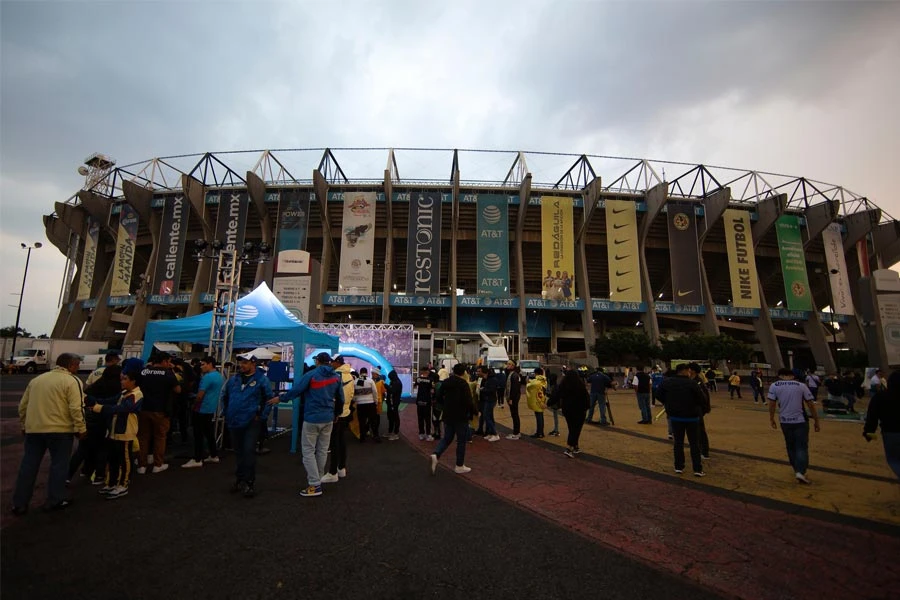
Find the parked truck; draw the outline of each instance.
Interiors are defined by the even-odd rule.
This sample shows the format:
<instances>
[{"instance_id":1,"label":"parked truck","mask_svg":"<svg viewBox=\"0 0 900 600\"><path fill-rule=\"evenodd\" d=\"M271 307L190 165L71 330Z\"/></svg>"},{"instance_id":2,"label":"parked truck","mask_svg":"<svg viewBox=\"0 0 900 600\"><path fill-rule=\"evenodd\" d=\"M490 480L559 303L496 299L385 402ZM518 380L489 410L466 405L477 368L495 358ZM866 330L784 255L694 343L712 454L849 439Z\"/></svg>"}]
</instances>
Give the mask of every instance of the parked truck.
<instances>
[{"instance_id":1,"label":"parked truck","mask_svg":"<svg viewBox=\"0 0 900 600\"><path fill-rule=\"evenodd\" d=\"M82 361L80 371L91 371L97 368L99 357L105 354L105 343L94 341L49 339L37 339L32 342L31 348L18 349L13 359L13 366L18 372L31 373L48 370L55 366L57 357L64 353L74 353L88 358Z\"/></svg>"}]
</instances>

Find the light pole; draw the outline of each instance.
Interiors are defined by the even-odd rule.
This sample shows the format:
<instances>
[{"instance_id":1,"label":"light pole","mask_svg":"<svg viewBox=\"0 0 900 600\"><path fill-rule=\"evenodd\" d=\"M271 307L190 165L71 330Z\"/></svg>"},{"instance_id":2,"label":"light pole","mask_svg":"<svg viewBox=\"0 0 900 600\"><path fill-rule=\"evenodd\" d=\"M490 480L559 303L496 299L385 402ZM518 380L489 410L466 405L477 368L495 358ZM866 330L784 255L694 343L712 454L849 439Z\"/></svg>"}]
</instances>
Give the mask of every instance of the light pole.
<instances>
[{"instance_id":1,"label":"light pole","mask_svg":"<svg viewBox=\"0 0 900 600\"><path fill-rule=\"evenodd\" d=\"M10 360L11 364L14 360L16 344L18 335L21 312L30 258L31 249L38 249L42 247L42 243L36 242L31 246L21 242L21 248L27 250L26 262L19 299L15 326L11 351Z\"/></svg>"}]
</instances>

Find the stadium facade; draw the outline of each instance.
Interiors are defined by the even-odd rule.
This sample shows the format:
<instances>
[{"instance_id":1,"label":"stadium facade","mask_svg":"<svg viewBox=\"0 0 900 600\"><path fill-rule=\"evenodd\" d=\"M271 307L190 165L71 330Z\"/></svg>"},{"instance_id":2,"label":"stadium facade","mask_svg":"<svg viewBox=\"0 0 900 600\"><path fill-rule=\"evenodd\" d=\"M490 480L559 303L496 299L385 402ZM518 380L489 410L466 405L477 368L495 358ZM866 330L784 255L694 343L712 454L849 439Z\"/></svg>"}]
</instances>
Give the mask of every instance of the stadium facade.
<instances>
[{"instance_id":1,"label":"stadium facade","mask_svg":"<svg viewBox=\"0 0 900 600\"><path fill-rule=\"evenodd\" d=\"M643 327L653 339L687 332L724 333L756 345L759 361L778 367L793 361L833 369L837 349L868 351L872 364L900 364L900 285L889 267L900 260L899 224L868 199L836 185L804 178L702 165L602 156L521 152L385 149L312 149L215 153L152 159L120 167L105 155L92 155L78 171L86 176L86 186L44 218L47 237L68 259L53 337L107 340L112 346L140 342L147 320L176 318L208 311L214 301L214 248L247 250L239 284L246 292L264 282L306 322L353 323L411 323L426 338L434 332L484 332L514 336L519 357L561 352L583 352L609 329Z\"/></svg>"}]
</instances>

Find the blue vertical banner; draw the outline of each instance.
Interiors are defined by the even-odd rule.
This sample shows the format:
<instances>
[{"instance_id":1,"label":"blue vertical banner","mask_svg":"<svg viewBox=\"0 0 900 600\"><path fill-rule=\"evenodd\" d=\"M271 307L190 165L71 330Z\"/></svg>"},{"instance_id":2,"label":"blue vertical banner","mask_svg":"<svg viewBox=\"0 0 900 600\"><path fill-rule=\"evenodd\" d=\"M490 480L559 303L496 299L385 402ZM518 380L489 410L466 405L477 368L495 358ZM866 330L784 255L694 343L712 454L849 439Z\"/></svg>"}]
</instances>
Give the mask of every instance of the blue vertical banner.
<instances>
[{"instance_id":1,"label":"blue vertical banner","mask_svg":"<svg viewBox=\"0 0 900 600\"><path fill-rule=\"evenodd\" d=\"M477 294L492 297L509 297L511 293L509 275L508 196L496 194L479 194L476 199L477 221L477 275L478 279Z\"/></svg>"},{"instance_id":2,"label":"blue vertical banner","mask_svg":"<svg viewBox=\"0 0 900 600\"><path fill-rule=\"evenodd\" d=\"M441 208L442 194L437 191L410 192L407 252L407 267L406 290L407 294L438 294L440 290L441 220Z\"/></svg>"},{"instance_id":3,"label":"blue vertical banner","mask_svg":"<svg viewBox=\"0 0 900 600\"><path fill-rule=\"evenodd\" d=\"M276 251L305 249L309 216L310 194L309 190L289 189L280 190Z\"/></svg>"}]
</instances>

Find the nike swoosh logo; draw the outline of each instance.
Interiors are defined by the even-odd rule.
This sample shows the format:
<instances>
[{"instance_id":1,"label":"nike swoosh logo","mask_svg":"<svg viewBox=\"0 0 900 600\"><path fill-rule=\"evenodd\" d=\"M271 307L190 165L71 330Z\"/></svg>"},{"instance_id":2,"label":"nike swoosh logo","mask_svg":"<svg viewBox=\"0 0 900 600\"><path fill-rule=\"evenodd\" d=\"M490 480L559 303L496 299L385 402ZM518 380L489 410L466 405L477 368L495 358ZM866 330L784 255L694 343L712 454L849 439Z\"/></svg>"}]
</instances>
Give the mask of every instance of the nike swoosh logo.
<instances>
[{"instance_id":1,"label":"nike swoosh logo","mask_svg":"<svg viewBox=\"0 0 900 600\"><path fill-rule=\"evenodd\" d=\"M613 228L616 229L618 229L629 226L627 225L629 224L613 224Z\"/></svg>"},{"instance_id":2,"label":"nike swoosh logo","mask_svg":"<svg viewBox=\"0 0 900 600\"><path fill-rule=\"evenodd\" d=\"M633 288L633 286L632 286L624 288L618 287L617 286L616 290L618 293L622 293Z\"/></svg>"},{"instance_id":3,"label":"nike swoosh logo","mask_svg":"<svg viewBox=\"0 0 900 600\"><path fill-rule=\"evenodd\" d=\"M613 209L612 212L614 214L620 214L627 211L627 209L623 209L619 210Z\"/></svg>"},{"instance_id":4,"label":"nike swoosh logo","mask_svg":"<svg viewBox=\"0 0 900 600\"><path fill-rule=\"evenodd\" d=\"M632 255L629 255L619 256L617 253L614 258L616 259L614 260L623 260L630 257Z\"/></svg>"},{"instance_id":5,"label":"nike swoosh logo","mask_svg":"<svg viewBox=\"0 0 900 600\"><path fill-rule=\"evenodd\" d=\"M620 277L628 274L632 272L631 270L622 272L616 270L616 276Z\"/></svg>"},{"instance_id":6,"label":"nike swoosh logo","mask_svg":"<svg viewBox=\"0 0 900 600\"><path fill-rule=\"evenodd\" d=\"M629 240L631 239L627 238L623 240L621 240L615 239L614 242L615 245L617 245L631 241Z\"/></svg>"},{"instance_id":7,"label":"nike swoosh logo","mask_svg":"<svg viewBox=\"0 0 900 600\"><path fill-rule=\"evenodd\" d=\"M693 291L695 290L691 290L684 292L679 290L677 293L678 298L679 297L682 297L687 296L695 292Z\"/></svg>"}]
</instances>

